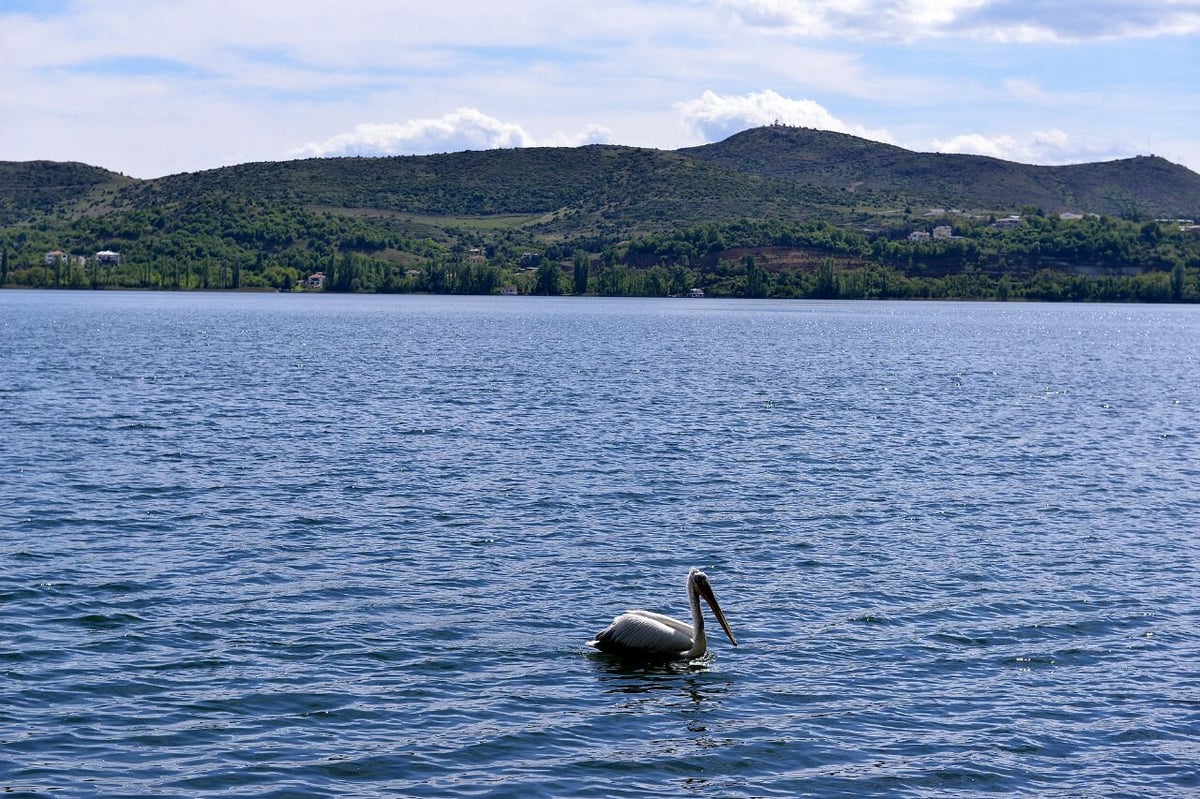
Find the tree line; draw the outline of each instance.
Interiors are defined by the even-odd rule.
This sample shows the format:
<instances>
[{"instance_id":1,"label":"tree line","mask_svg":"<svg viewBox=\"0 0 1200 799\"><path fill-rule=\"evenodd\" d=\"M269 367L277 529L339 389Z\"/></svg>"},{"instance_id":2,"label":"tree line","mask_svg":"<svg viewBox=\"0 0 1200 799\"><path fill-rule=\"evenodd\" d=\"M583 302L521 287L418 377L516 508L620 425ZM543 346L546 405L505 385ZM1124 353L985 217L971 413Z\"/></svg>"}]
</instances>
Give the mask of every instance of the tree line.
<instances>
[{"instance_id":1,"label":"tree line","mask_svg":"<svg viewBox=\"0 0 1200 799\"><path fill-rule=\"evenodd\" d=\"M193 202L0 228L0 285L57 288L247 289L314 290L308 278L321 273L323 291L489 294L507 290L527 294L592 294L606 296L670 296L701 289L708 296L787 298L941 298L1082 301L1200 302L1200 232L1174 221L1133 222L1104 216L1063 219L1026 208L1016 226L1001 228L990 218L904 216L866 230L815 222L740 220L665 231L623 240L614 235L547 241L528 229L421 225L389 217L358 216L209 196ZM101 263L94 254L104 249L121 253L120 263ZM912 231L943 230L940 238L909 239ZM47 252L63 251L70 257L47 260Z\"/></svg>"}]
</instances>

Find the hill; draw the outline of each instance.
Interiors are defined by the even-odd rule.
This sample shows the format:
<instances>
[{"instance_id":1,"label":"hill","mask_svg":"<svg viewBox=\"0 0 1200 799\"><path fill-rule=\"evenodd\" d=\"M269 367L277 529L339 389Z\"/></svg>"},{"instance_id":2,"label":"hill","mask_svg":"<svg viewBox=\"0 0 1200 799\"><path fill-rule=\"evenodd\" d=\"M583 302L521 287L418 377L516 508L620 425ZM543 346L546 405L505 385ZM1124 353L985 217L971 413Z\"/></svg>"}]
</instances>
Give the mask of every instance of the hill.
<instances>
[{"instance_id":1,"label":"hill","mask_svg":"<svg viewBox=\"0 0 1200 799\"><path fill-rule=\"evenodd\" d=\"M1048 212L1096 213L1131 218L1195 217L1200 211L1200 175L1155 156L1067 166L1034 166L981 156L920 153L843 134L800 128L773 126L745 131L716 144L670 151L603 145L574 148L528 148L389 158L345 158L250 164L159 179L126 191L134 204L159 203L216 191L257 201L277 201L329 208L373 209L434 216L571 213L571 220L542 227L563 232L636 232L731 218L828 219L835 222L861 221L861 213L884 213L908 206L977 209L1008 213L1032 204Z\"/></svg>"},{"instance_id":2,"label":"hill","mask_svg":"<svg viewBox=\"0 0 1200 799\"><path fill-rule=\"evenodd\" d=\"M254 163L138 181L83 164L0 162L0 225L39 215L71 216L108 210L165 207L203 197L221 197L257 203L286 203L312 208L370 210L423 216L554 215L538 221L539 230L567 235L628 234L734 218L824 219L837 223L858 222L907 207L949 207L1007 213L1032 205L1049 212L1099 213L1129 218L1171 218L1200 216L1200 175L1154 156L1068 166L1035 166L979 156L920 153L844 134L775 125L742 132L718 143L672 151L604 145L569 148L525 148L386 158L336 158Z\"/></svg>"},{"instance_id":3,"label":"hill","mask_svg":"<svg viewBox=\"0 0 1200 799\"><path fill-rule=\"evenodd\" d=\"M384 212L395 215L448 218L517 215L533 216L528 226L537 232L570 237L604 235L621 237L720 219L775 217L792 220L824 217L842 221L845 209L856 201L847 193L813 186L798 190L794 181L741 171L676 152L605 145L573 148L527 148L381 158L341 158L248 164L196 173L171 176L128 187L118 201L128 208L170 205L203 196L219 196L261 203L286 203L312 208Z\"/></svg>"},{"instance_id":4,"label":"hill","mask_svg":"<svg viewBox=\"0 0 1200 799\"><path fill-rule=\"evenodd\" d=\"M81 199L99 196L107 192L111 194L134 183L131 179L98 167L72 162L33 161L29 162L0 162L0 225L7 225L39 213L54 213L76 208Z\"/></svg>"},{"instance_id":5,"label":"hill","mask_svg":"<svg viewBox=\"0 0 1200 799\"><path fill-rule=\"evenodd\" d=\"M334 158L252 163L141 181L76 162L0 163L0 284L71 287L290 287L320 272L336 290L489 292L514 283L520 291L555 291L569 283L574 290L614 294L678 293L698 286L715 293L751 296L995 296L1186 299L1200 296L1200 234L1154 220L1200 217L1200 175L1153 156L1068 166L1035 166L977 156L919 153L838 133L776 126L745 131L718 143L672 151L608 145L497 150L388 158ZM1063 286L1079 276L1128 282L1101 286ZM1021 213L1020 229L994 227L993 219ZM120 253L120 264L94 257L102 249Z\"/></svg>"},{"instance_id":6,"label":"hill","mask_svg":"<svg viewBox=\"0 0 1200 799\"><path fill-rule=\"evenodd\" d=\"M744 131L721 142L677 151L738 172L792 180L805 184L854 192L866 190L902 196L912 204L962 208L1011 209L1032 205L1053 213L1068 212L1107 214L1128 217L1194 217L1200 209L1200 175L1158 157L1138 157L1107 162L1062 166L1037 166L972 155L920 153L839 133L800 128L774 126Z\"/></svg>"}]
</instances>

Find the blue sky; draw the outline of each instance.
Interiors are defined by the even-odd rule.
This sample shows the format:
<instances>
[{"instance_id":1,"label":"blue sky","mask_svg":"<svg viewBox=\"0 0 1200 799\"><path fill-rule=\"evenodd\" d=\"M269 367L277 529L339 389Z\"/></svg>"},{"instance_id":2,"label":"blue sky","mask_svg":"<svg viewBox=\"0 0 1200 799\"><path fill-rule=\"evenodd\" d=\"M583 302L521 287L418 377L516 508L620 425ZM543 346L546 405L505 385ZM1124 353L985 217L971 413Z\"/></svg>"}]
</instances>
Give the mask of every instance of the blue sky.
<instances>
[{"instance_id":1,"label":"blue sky","mask_svg":"<svg viewBox=\"0 0 1200 799\"><path fill-rule=\"evenodd\" d=\"M413 2L401 0L0 0L0 160L70 159L146 178L243 162L314 156L430 153L501 147L610 143L670 149L719 140L739 130L776 121L851 133L917 150L980 153L1030 163L1059 164L1156 154L1200 172L1200 0L1065 2L1061 0L605 0L524 0Z\"/></svg>"}]
</instances>

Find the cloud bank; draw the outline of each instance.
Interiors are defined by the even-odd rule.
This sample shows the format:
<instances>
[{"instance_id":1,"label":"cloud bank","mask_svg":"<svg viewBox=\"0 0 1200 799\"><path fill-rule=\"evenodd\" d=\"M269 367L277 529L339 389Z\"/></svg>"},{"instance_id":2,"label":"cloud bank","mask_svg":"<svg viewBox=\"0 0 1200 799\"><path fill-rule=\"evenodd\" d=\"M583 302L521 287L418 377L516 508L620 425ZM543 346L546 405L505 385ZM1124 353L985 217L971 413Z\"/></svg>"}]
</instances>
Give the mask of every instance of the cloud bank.
<instances>
[{"instance_id":1,"label":"cloud bank","mask_svg":"<svg viewBox=\"0 0 1200 799\"><path fill-rule=\"evenodd\" d=\"M918 151L982 155L1025 163L1056 164L1083 161L1108 154L1099 148L1081 143L1057 128L1020 133L966 133L925 141L900 142L888 131L840 119L815 100L789 98L769 89L738 95L723 95L707 90L698 97L674 104L674 112L691 134L712 143L747 129L779 123L849 134ZM292 157L393 156L541 146L575 146L613 143L612 131L594 124L575 134L556 133L540 139L529 133L521 124L501 120L473 108L464 107L436 118L424 118L385 124L359 124L352 130L291 150Z\"/></svg>"},{"instance_id":2,"label":"cloud bank","mask_svg":"<svg viewBox=\"0 0 1200 799\"><path fill-rule=\"evenodd\" d=\"M539 141L518 124L500 120L473 108L464 107L435 119L414 119L399 123L382 124L370 123L357 125L352 131L335 135L322 142L311 142L291 152L294 157L310 157L416 155L446 152L541 146L570 146L611 142L612 132L595 124L574 135L557 134L543 141Z\"/></svg>"},{"instance_id":3,"label":"cloud bank","mask_svg":"<svg viewBox=\"0 0 1200 799\"><path fill-rule=\"evenodd\" d=\"M1054 128L1023 133L966 133L931 140L899 142L888 130L874 128L840 119L814 100L787 98L771 89L740 95L720 95L708 90L698 98L679 103L675 107L683 123L694 133L709 142L718 141L745 129L778 123L844 133L875 141L902 146L909 150L980 155L1031 164L1063 164L1105 157L1110 154L1101 148L1078 141L1062 130Z\"/></svg>"},{"instance_id":4,"label":"cloud bank","mask_svg":"<svg viewBox=\"0 0 1200 799\"><path fill-rule=\"evenodd\" d=\"M747 26L775 31L790 36L824 39L838 37L911 40L951 36L1003 42L1076 41L1194 35L1200 31L1200 3L1193 0L1093 0L1087 3L1066 3L1055 0L885 0L876 3L865 0L714 0L716 4Z\"/></svg>"},{"instance_id":5,"label":"cloud bank","mask_svg":"<svg viewBox=\"0 0 1200 799\"><path fill-rule=\"evenodd\" d=\"M9 160L81 160L144 177L229 164L301 156L425 154L468 149L613 143L671 149L717 140L745 128L777 122L844 132L915 149L982 152L1016 160L1062 162L1154 152L1200 170L1193 109L1200 103L1200 0L1023 0L614 0L606 4L519 0L502 4L449 0L433 5L412 0L356 0L345 7L309 0L245 3L205 0L0 0L0 103L7 113L0 129L0 155Z\"/></svg>"},{"instance_id":6,"label":"cloud bank","mask_svg":"<svg viewBox=\"0 0 1200 799\"><path fill-rule=\"evenodd\" d=\"M772 90L765 90L741 95L720 95L707 90L698 98L679 103L675 106L684 124L707 141L718 141L745 129L778 123L846 133L878 141L893 143L892 137L886 130L869 128L846 122L834 116L820 104L810 99L789 99Z\"/></svg>"},{"instance_id":7,"label":"cloud bank","mask_svg":"<svg viewBox=\"0 0 1200 799\"><path fill-rule=\"evenodd\" d=\"M936 152L983 155L1028 164L1063 164L1111 158L1114 154L1090 143L1077 141L1060 129L1035 130L1021 135L1005 134L987 135L976 133L958 135L945 140L935 138L930 148Z\"/></svg>"}]
</instances>

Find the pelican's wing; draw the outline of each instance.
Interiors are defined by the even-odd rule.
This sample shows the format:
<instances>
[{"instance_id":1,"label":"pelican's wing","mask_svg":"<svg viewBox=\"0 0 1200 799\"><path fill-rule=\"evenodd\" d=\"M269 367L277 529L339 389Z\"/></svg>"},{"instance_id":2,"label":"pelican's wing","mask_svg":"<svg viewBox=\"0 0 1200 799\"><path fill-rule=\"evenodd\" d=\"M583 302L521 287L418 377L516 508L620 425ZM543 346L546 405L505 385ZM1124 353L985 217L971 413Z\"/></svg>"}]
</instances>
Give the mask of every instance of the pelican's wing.
<instances>
[{"instance_id":1,"label":"pelican's wing","mask_svg":"<svg viewBox=\"0 0 1200 799\"><path fill-rule=\"evenodd\" d=\"M603 652L657 656L673 656L690 649L692 645L691 627L670 617L645 611L631 611L616 617L609 626L588 643Z\"/></svg>"},{"instance_id":2,"label":"pelican's wing","mask_svg":"<svg viewBox=\"0 0 1200 799\"><path fill-rule=\"evenodd\" d=\"M686 635L689 640L689 647L691 641L694 637L694 630L692 625L666 615L644 610L634 610L630 611L626 611L626 615L635 615L643 617L650 620L658 622Z\"/></svg>"}]
</instances>

